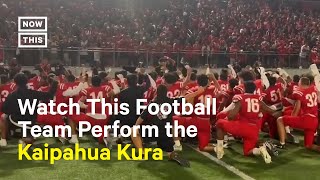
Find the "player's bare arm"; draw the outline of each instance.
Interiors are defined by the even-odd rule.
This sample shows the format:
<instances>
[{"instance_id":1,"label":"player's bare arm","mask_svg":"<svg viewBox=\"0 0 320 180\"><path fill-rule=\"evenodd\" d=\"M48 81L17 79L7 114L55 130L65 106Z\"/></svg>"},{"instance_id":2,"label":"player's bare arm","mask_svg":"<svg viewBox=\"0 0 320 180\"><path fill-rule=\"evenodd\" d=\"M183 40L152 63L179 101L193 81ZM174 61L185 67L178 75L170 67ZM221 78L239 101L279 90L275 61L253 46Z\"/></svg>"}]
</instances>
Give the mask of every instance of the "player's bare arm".
<instances>
[{"instance_id":1,"label":"player's bare arm","mask_svg":"<svg viewBox=\"0 0 320 180\"><path fill-rule=\"evenodd\" d=\"M237 102L235 102L234 105L234 109L230 111L229 111L228 115L228 119L230 120L234 120L236 116L239 112L241 108L241 105L239 101Z\"/></svg>"}]
</instances>

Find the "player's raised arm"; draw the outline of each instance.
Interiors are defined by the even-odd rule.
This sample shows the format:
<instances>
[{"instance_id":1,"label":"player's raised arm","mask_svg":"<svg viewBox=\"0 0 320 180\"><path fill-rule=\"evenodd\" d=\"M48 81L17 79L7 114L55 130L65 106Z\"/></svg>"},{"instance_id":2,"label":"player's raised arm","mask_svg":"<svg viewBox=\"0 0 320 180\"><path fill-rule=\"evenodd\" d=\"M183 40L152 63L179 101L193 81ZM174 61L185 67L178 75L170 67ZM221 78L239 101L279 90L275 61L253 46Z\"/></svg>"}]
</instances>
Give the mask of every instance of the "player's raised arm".
<instances>
[{"instance_id":1,"label":"player's raised arm","mask_svg":"<svg viewBox=\"0 0 320 180\"><path fill-rule=\"evenodd\" d=\"M31 91L32 95L35 99L37 99L41 101L50 100L48 99L53 99L54 96L57 90L58 85L58 81L57 81L52 78L51 81L52 81L51 83L50 90L47 92L41 92L33 90Z\"/></svg>"},{"instance_id":2,"label":"player's raised arm","mask_svg":"<svg viewBox=\"0 0 320 180\"><path fill-rule=\"evenodd\" d=\"M220 85L218 81L212 72L210 72L209 66L206 71L207 76L208 75L210 83L211 82L213 82L216 89L216 90L221 91L221 89Z\"/></svg>"},{"instance_id":3,"label":"player's raised arm","mask_svg":"<svg viewBox=\"0 0 320 180\"><path fill-rule=\"evenodd\" d=\"M186 99L190 100L197 96L201 94L205 91L204 88L205 87L199 86L197 90L197 91L190 93L186 95L185 96Z\"/></svg>"},{"instance_id":4,"label":"player's raised arm","mask_svg":"<svg viewBox=\"0 0 320 180\"><path fill-rule=\"evenodd\" d=\"M192 68L188 65L186 65L187 73L187 75L185 79L182 84L182 88L181 86L182 89L186 87L190 80L192 72Z\"/></svg>"},{"instance_id":5,"label":"player's raised arm","mask_svg":"<svg viewBox=\"0 0 320 180\"><path fill-rule=\"evenodd\" d=\"M114 89L110 91L106 91L108 92L107 96L110 97L116 95L120 93L120 88L114 80L111 80L110 82L113 88Z\"/></svg>"}]
</instances>

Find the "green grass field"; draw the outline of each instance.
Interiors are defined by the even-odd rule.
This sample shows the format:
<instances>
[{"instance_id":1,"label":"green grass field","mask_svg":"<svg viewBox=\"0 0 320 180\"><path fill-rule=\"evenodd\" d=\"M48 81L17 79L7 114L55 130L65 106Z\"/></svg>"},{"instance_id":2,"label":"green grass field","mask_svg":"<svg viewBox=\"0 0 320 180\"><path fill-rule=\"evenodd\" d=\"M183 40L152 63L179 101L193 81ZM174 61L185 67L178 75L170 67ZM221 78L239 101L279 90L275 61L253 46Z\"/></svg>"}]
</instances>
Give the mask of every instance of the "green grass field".
<instances>
[{"instance_id":1,"label":"green grass field","mask_svg":"<svg viewBox=\"0 0 320 180\"><path fill-rule=\"evenodd\" d=\"M48 161L29 161L25 160L21 161L18 160L16 140L9 140L10 145L6 148L0 149L0 179L34 179L61 179L65 178L70 179L148 179L181 179L185 180L198 179L239 179L241 178L189 147L184 145L183 156L189 160L191 164L191 168L183 168L173 162L169 162L166 157L161 161L118 161L116 157L117 154L116 149L111 152L112 157L110 161L56 161L54 165L50 165ZM242 156L242 148L241 144L234 143L231 148L226 150L224 158L222 160L228 164L233 166L254 179L291 179L320 179L320 154L305 150L301 145L289 145L286 150L280 152L280 156L273 159L272 163L267 165L263 161L261 157L246 157ZM81 142L80 147L99 147L95 141L89 137L85 137ZM53 139L45 139L50 145L50 147L63 147ZM39 139L37 143L41 148L41 143L44 143L44 139Z\"/></svg>"}]
</instances>

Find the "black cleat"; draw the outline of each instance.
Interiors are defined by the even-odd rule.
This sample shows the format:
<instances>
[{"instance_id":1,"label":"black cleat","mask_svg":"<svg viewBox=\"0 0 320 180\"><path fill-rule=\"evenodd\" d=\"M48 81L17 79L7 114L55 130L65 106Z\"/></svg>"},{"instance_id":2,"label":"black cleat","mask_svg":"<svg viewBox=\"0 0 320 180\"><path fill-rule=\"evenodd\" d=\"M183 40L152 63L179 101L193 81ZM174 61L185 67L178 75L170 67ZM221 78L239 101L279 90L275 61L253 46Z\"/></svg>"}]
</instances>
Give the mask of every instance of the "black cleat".
<instances>
[{"instance_id":1,"label":"black cleat","mask_svg":"<svg viewBox=\"0 0 320 180\"><path fill-rule=\"evenodd\" d=\"M281 144L279 143L275 145L277 147L275 148L282 149L286 149L286 148L285 144Z\"/></svg>"},{"instance_id":2,"label":"black cleat","mask_svg":"<svg viewBox=\"0 0 320 180\"><path fill-rule=\"evenodd\" d=\"M286 137L286 142L295 144L299 144L299 139L297 137L290 133L287 133L286 135L287 139Z\"/></svg>"},{"instance_id":3,"label":"black cleat","mask_svg":"<svg viewBox=\"0 0 320 180\"><path fill-rule=\"evenodd\" d=\"M316 145L320 145L320 136L318 135L316 136L315 137L314 144Z\"/></svg>"},{"instance_id":4,"label":"black cleat","mask_svg":"<svg viewBox=\"0 0 320 180\"><path fill-rule=\"evenodd\" d=\"M170 160L177 162L178 164L184 167L190 167L190 165L189 161L180 156L178 153L174 152L172 152L172 154L170 156Z\"/></svg>"},{"instance_id":5,"label":"black cleat","mask_svg":"<svg viewBox=\"0 0 320 180\"><path fill-rule=\"evenodd\" d=\"M279 154L279 150L278 152L277 148L275 144L273 144L273 142L269 140L270 141L266 141L264 144L269 154L273 156L278 156Z\"/></svg>"}]
</instances>

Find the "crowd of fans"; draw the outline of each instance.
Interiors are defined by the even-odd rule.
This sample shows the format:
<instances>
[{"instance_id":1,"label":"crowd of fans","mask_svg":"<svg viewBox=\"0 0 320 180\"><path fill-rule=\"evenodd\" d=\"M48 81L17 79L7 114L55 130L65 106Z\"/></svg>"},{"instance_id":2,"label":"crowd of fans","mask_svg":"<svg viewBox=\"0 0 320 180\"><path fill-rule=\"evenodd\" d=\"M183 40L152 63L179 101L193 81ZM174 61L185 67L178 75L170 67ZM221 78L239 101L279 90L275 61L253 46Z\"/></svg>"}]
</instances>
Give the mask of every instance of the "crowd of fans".
<instances>
[{"instance_id":1,"label":"crowd of fans","mask_svg":"<svg viewBox=\"0 0 320 180\"><path fill-rule=\"evenodd\" d=\"M70 0L66 1L62 0L53 1L45 0L22 0L18 1L3 1L0 13L4 25L1 31L1 37L7 45L16 46L17 40L17 16L32 16L39 15L48 17L49 47L71 47L112 48L135 51L139 49L146 49L158 52L166 52L185 51L191 53L197 52L201 53L209 51L213 53L224 52L234 53L239 52L256 52L268 54L288 54L299 53L301 46L306 43L313 49L319 48L320 20L320 12L316 10L306 10L297 6L292 2L269 0L177 0L168 0L161 2L154 1L153 7L134 6L137 1L122 1L118 3L128 3L120 7L111 5L113 1L90 0ZM186 58L192 55L187 53Z\"/></svg>"}]
</instances>

